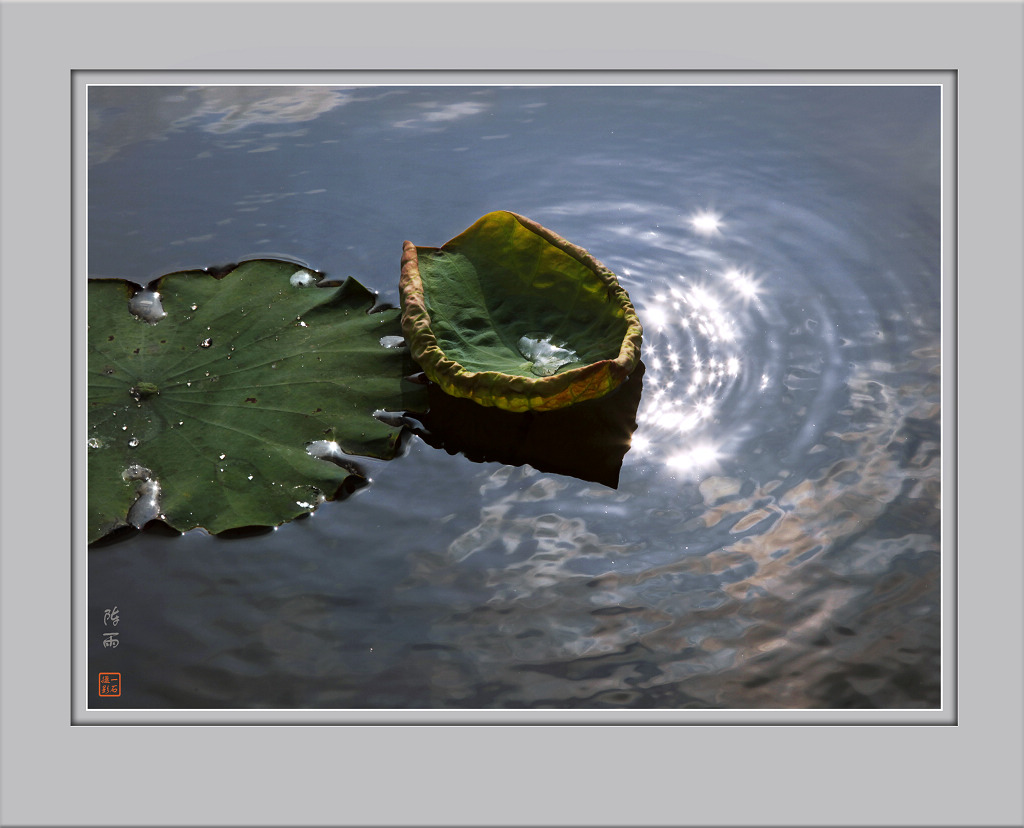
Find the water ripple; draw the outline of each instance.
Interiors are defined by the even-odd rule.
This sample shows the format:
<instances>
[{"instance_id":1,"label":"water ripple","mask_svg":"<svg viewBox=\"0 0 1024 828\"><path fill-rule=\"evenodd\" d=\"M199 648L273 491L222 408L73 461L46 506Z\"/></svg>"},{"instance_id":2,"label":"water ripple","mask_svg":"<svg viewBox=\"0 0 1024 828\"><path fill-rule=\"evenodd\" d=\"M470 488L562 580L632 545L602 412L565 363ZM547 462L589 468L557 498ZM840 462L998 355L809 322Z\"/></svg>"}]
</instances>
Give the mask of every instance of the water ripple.
<instances>
[{"instance_id":1,"label":"water ripple","mask_svg":"<svg viewBox=\"0 0 1024 828\"><path fill-rule=\"evenodd\" d=\"M476 565L476 586L489 594L486 611L460 645L482 660L505 651L511 669L544 671L550 678L529 690L501 671L512 691L502 704L537 704L554 697L591 698L626 686L673 694L697 706L820 706L830 693L862 698L893 693L907 704L935 703L894 689L900 667L862 669L865 641L843 631L864 629L866 611L884 613L935 598L935 577L893 585L890 610L865 572L881 573L938 554L938 349L927 306L916 311L900 280L862 276L873 260L853 234L828 218L828 210L765 208L757 213L788 228L773 227L773 245L764 248L739 216L711 227L706 214L635 203L589 205L595 214L581 218L582 204L565 204L549 212L600 225L604 211L614 210L619 251L630 238L643 255L622 254L615 264L645 326L645 386L619 492L599 494L593 486L505 466L483 480L480 522L448 545L451 560ZM595 665L592 673L556 689L554 674L584 660ZM847 674L824 668L825 640L832 656L850 651ZM642 646L649 674L640 675L630 653ZM676 216L649 231L649 217L662 213ZM813 256L795 245L798 238L815 249Z\"/></svg>"}]
</instances>

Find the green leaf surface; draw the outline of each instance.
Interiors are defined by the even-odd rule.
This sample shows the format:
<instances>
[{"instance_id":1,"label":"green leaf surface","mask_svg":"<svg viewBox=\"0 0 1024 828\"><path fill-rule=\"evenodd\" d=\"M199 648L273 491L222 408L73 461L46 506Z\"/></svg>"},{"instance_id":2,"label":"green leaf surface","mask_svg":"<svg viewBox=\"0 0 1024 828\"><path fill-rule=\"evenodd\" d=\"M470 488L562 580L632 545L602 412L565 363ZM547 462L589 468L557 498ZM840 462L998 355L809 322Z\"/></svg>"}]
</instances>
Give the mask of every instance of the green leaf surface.
<instances>
[{"instance_id":1,"label":"green leaf surface","mask_svg":"<svg viewBox=\"0 0 1024 828\"><path fill-rule=\"evenodd\" d=\"M403 378L416 369L404 348L385 347L401 334L397 309L369 313L376 297L352 278L335 288L318 288L310 270L285 261L261 260L243 262L220 278L205 270L173 273L148 286L158 293L166 316L153 323L129 311L140 306L137 286L122 280L89 281L88 519L90 543L117 528L158 517L180 532L201 526L214 533L247 526L273 526L306 513L344 492L346 481L359 470L345 455L393 458L402 429L374 418L375 411L401 411L422 405L423 390ZM327 452L334 460L312 456L310 448Z\"/></svg>"},{"instance_id":2,"label":"green leaf surface","mask_svg":"<svg viewBox=\"0 0 1024 828\"><path fill-rule=\"evenodd\" d=\"M504 210L487 214L466 231L439 248L404 245L400 286L403 306L402 326L414 358L445 393L513 411L556 409L606 394L626 379L639 362L642 329L630 300L612 272L586 251L525 217Z\"/></svg>"}]
</instances>

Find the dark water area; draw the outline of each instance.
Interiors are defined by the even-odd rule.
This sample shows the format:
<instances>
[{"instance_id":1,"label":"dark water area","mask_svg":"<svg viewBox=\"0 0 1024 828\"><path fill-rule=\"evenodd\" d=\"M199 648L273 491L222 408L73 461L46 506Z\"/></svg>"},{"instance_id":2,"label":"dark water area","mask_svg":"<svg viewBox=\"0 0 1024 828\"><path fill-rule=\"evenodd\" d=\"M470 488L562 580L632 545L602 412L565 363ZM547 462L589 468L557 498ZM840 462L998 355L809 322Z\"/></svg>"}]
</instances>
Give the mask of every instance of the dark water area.
<instances>
[{"instance_id":1,"label":"dark water area","mask_svg":"<svg viewBox=\"0 0 1024 828\"><path fill-rule=\"evenodd\" d=\"M120 671L123 696L89 702L101 708L760 709L908 709L940 706L940 90L928 86L212 87L99 86L89 89L88 275L145 282L172 271L276 255L302 261L334 278L354 277L396 305L402 241L438 246L493 209L521 212L587 249L619 275L645 325L642 384L634 433L614 487L532 467L473 461L410 435L401 456L389 462L359 459L372 480L349 497L275 530L231 538L146 530L88 550L90 672ZM119 647L103 648L104 609L119 608Z\"/></svg>"}]
</instances>

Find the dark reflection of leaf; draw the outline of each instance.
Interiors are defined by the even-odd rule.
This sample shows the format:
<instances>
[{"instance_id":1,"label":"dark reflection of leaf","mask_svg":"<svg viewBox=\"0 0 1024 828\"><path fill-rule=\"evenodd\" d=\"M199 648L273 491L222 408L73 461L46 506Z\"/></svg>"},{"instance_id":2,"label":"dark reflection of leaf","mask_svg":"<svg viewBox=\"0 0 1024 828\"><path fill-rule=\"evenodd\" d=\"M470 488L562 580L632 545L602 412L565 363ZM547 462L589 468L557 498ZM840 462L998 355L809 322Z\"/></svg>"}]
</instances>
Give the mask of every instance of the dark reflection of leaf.
<instances>
[{"instance_id":1,"label":"dark reflection of leaf","mask_svg":"<svg viewBox=\"0 0 1024 828\"><path fill-rule=\"evenodd\" d=\"M89 285L89 492L88 515L90 542L124 525L142 526L157 518L181 532L201 525L214 534L243 527L276 525L311 511L322 501L345 496L362 475L348 455L394 458L403 429L375 419L375 410L411 408L424 396L422 388L403 379L414 367L405 349L384 346L386 341L401 338L397 309L370 314L375 295L351 278L338 288L314 287L319 274L287 261L255 260L225 270L174 272L149 285L159 298L123 280L92 280Z\"/></svg>"},{"instance_id":2,"label":"dark reflection of leaf","mask_svg":"<svg viewBox=\"0 0 1024 828\"><path fill-rule=\"evenodd\" d=\"M613 392L603 397L553 411L516 413L497 408L485 408L467 400L446 395L436 384L429 385L429 412L415 415L423 427L414 431L430 445L477 462L493 461L511 465L529 464L540 471L566 475L616 488L623 459L630 446L631 436L636 427L636 415L642 391L644 368L642 361L627 380Z\"/></svg>"}]
</instances>

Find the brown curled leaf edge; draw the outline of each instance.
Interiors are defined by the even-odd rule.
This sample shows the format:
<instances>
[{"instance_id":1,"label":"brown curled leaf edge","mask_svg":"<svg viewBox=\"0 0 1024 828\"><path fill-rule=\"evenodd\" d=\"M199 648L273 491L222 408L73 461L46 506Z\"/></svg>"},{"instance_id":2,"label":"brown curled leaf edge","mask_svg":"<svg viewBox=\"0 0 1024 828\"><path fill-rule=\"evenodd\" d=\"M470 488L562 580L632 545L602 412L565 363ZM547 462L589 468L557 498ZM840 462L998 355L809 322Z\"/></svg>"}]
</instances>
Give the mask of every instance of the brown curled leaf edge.
<instances>
[{"instance_id":1,"label":"brown curled leaf edge","mask_svg":"<svg viewBox=\"0 0 1024 828\"><path fill-rule=\"evenodd\" d=\"M439 248L418 247L408 240L403 243L400 285L402 330L412 355L429 379L449 395L515 412L556 410L606 395L623 383L639 364L643 330L629 296L612 271L590 253L534 221L511 211L494 211ZM523 361L514 344L529 329L548 332L572 343L581 358L548 376L534 376L515 361Z\"/></svg>"}]
</instances>

